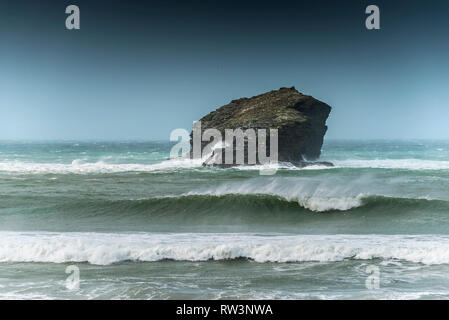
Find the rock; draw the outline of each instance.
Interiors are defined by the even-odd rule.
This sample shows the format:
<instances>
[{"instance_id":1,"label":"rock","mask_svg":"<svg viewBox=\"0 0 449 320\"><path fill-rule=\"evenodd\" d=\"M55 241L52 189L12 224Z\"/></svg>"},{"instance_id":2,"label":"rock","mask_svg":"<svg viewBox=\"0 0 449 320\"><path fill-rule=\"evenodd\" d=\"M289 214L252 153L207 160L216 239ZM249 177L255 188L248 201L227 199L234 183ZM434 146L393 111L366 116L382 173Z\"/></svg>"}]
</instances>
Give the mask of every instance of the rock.
<instances>
[{"instance_id":1,"label":"rock","mask_svg":"<svg viewBox=\"0 0 449 320\"><path fill-rule=\"evenodd\" d=\"M228 104L221 107L200 119L201 123L201 132L207 129L214 128L220 131L224 140L225 134L225 129L240 129L245 130L250 128L257 129L278 129L278 161L295 163L300 166L310 165L309 161L313 161L319 158L324 136L327 130L326 121L331 110L330 106L312 97L299 92L292 86L291 88L282 88L249 98L244 98L233 100ZM201 144L201 150L210 142L204 140ZM245 165L249 159L245 151ZM269 153L269 141L267 141L267 153ZM193 137L191 133L191 144L193 147ZM247 147L247 139L245 139L245 147ZM236 158L234 153L234 163Z\"/></svg>"}]
</instances>

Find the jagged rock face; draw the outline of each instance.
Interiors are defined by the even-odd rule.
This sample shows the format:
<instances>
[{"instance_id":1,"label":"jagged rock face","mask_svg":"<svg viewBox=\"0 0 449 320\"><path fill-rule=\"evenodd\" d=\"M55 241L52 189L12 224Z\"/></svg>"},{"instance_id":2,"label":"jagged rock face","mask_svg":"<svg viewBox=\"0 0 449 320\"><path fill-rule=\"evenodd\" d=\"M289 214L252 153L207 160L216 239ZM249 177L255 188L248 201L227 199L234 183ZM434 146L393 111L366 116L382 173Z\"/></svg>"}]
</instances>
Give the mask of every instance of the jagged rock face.
<instances>
[{"instance_id":1,"label":"jagged rock face","mask_svg":"<svg viewBox=\"0 0 449 320\"><path fill-rule=\"evenodd\" d=\"M211 128L219 130L224 138L225 129L240 129L245 130L249 128L258 129L278 129L278 161L298 162L308 160L315 160L319 158L324 136L327 130L326 121L331 110L330 106L310 96L305 95L299 92L293 87L289 88L282 88L249 98L243 98L232 101L228 104L219 108L200 119L201 123L201 131ZM202 143L202 148L207 145L207 141Z\"/></svg>"}]
</instances>

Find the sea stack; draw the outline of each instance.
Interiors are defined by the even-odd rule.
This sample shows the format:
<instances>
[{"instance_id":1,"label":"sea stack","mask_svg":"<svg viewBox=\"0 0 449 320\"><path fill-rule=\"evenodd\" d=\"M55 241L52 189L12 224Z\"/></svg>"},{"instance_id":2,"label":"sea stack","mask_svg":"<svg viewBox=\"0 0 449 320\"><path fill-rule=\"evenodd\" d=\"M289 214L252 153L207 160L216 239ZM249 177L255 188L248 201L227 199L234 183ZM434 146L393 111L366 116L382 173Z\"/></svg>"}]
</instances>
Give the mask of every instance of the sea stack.
<instances>
[{"instance_id":1,"label":"sea stack","mask_svg":"<svg viewBox=\"0 0 449 320\"><path fill-rule=\"evenodd\" d=\"M242 98L232 101L201 118L201 133L208 129L217 129L225 138L225 129L267 129L267 136L270 129L278 129L278 161L289 162L301 166L318 159L320 155L324 136L327 130L326 121L331 110L330 106L310 96L303 94L293 88L282 88L268 92L249 98ZM203 141L200 148L203 149L209 142ZM192 134L190 144L193 145ZM245 162L248 160L245 152Z\"/></svg>"}]
</instances>

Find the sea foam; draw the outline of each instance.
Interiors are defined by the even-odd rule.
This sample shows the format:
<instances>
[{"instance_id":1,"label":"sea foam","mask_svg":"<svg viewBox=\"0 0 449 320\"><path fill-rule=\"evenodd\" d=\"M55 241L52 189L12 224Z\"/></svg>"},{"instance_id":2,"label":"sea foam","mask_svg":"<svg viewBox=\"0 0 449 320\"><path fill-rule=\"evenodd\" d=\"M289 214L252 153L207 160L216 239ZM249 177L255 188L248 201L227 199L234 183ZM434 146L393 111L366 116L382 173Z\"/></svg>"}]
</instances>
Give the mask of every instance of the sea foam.
<instances>
[{"instance_id":1,"label":"sea foam","mask_svg":"<svg viewBox=\"0 0 449 320\"><path fill-rule=\"evenodd\" d=\"M229 260L241 258L250 259L260 263L274 262L278 263L295 262L335 262L349 259L372 260L370 259L399 260L427 264L449 264L449 236L423 235L294 235L231 233L226 234L194 233L162 234L143 233L131 234L91 233L10 232L0 232L0 262L50 262L54 263L83 262L100 265L105 265L127 261L154 262L168 259L183 261Z\"/></svg>"},{"instance_id":2,"label":"sea foam","mask_svg":"<svg viewBox=\"0 0 449 320\"><path fill-rule=\"evenodd\" d=\"M236 183L228 183L215 187L211 187L207 189L188 192L185 196L194 195L207 195L220 197L226 195L269 195L278 197L290 202L297 202L300 206L312 211L318 212L322 212L334 210L344 211L359 207L363 205L363 199L369 195L358 192L356 186L346 183L330 180L318 181L303 179L299 180L295 179L271 177L271 178L262 180L254 179Z\"/></svg>"},{"instance_id":3,"label":"sea foam","mask_svg":"<svg viewBox=\"0 0 449 320\"><path fill-rule=\"evenodd\" d=\"M201 167L202 163L200 159L195 160L183 158L173 159L163 161L158 163L150 164L122 163L118 164L101 161L95 162L86 162L82 159L75 159L70 164L62 163L39 163L14 161L12 162L0 162L0 172L23 174L95 174L112 173L135 172L146 172L183 169L187 169Z\"/></svg>"},{"instance_id":4,"label":"sea foam","mask_svg":"<svg viewBox=\"0 0 449 320\"><path fill-rule=\"evenodd\" d=\"M414 159L372 159L368 160L360 159L348 159L346 160L334 160L332 161L336 168L368 168L391 169L416 170L449 170L449 161L436 160Z\"/></svg>"},{"instance_id":5,"label":"sea foam","mask_svg":"<svg viewBox=\"0 0 449 320\"><path fill-rule=\"evenodd\" d=\"M181 169L189 169L201 167L204 159L197 159L177 158L151 164L127 163L109 163L105 161L87 162L83 159L76 159L69 163L45 163L14 161L6 161L0 162L0 172L20 174L81 174L139 172L166 171L171 171ZM449 170L449 161L424 160L420 159L379 159L373 160L349 159L347 160L328 160L334 164L332 168L324 165L312 165L302 168L296 167L290 163L282 162L277 164L246 166L238 166L230 170L247 170L252 171L271 170L275 169L280 170L331 170L341 168L367 168L415 170Z\"/></svg>"}]
</instances>

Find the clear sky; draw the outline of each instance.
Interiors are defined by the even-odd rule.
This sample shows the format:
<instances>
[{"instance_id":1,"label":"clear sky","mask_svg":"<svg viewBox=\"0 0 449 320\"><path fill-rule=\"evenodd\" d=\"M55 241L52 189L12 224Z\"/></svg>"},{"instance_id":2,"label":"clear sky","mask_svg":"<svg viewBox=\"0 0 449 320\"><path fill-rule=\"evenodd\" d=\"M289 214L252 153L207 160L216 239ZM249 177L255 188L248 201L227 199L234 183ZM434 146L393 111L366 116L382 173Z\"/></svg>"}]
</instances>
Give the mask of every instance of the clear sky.
<instances>
[{"instance_id":1,"label":"clear sky","mask_svg":"<svg viewBox=\"0 0 449 320\"><path fill-rule=\"evenodd\" d=\"M423 1L276 1L129 1L63 0L51 1L0 1L0 139L168 139L172 129L179 128L190 130L193 121L233 99L257 94L284 86L294 86L301 92L311 95L333 106L326 138L422 138L449 139L449 1L441 0ZM365 7L376 3L381 9L381 30L370 31L365 28ZM65 7L70 4L78 5L81 12L81 29L68 31L65 27Z\"/></svg>"}]
</instances>

